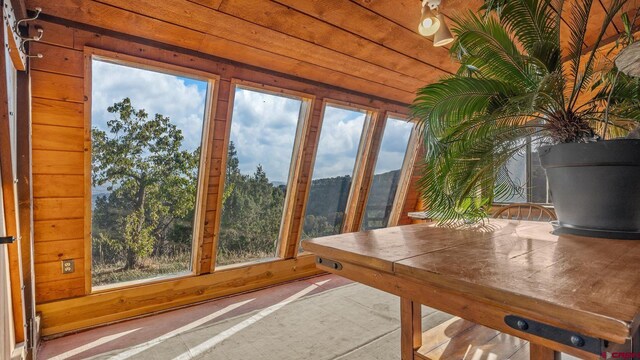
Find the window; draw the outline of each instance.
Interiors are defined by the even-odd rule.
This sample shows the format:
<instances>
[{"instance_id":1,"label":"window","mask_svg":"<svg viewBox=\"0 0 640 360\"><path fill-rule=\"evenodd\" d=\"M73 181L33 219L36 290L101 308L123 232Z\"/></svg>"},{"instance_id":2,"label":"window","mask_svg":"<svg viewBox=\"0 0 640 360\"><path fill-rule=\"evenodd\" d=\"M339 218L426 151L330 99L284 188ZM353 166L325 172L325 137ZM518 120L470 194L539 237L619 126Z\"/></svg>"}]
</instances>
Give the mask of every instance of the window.
<instances>
[{"instance_id":1,"label":"window","mask_svg":"<svg viewBox=\"0 0 640 360\"><path fill-rule=\"evenodd\" d=\"M310 106L310 100L301 97L278 94L244 86L237 85L235 88L226 169L221 220L216 259L216 265L221 266L275 258L280 244L280 234L285 208L287 192L290 185L296 139L300 137Z\"/></svg>"},{"instance_id":2,"label":"window","mask_svg":"<svg viewBox=\"0 0 640 360\"><path fill-rule=\"evenodd\" d=\"M302 238L317 237L337 234L341 232L348 199L363 132L372 113L367 111L330 104L326 104L324 110L324 114L313 172L312 182L306 208Z\"/></svg>"},{"instance_id":3,"label":"window","mask_svg":"<svg viewBox=\"0 0 640 360\"><path fill-rule=\"evenodd\" d=\"M207 78L134 64L94 56L92 60L92 200L92 285L98 286L137 280L147 280L191 272L194 231L200 215L198 209L202 183L199 179L203 133L207 133L213 81Z\"/></svg>"},{"instance_id":4,"label":"window","mask_svg":"<svg viewBox=\"0 0 640 360\"><path fill-rule=\"evenodd\" d=\"M389 220L396 196L396 194L401 177L401 173L405 163L410 138L413 128L413 124L404 120L392 117L388 117L386 123L376 163L372 184L370 188L362 226L362 230L369 230L388 226Z\"/></svg>"},{"instance_id":5,"label":"window","mask_svg":"<svg viewBox=\"0 0 640 360\"><path fill-rule=\"evenodd\" d=\"M519 186L520 190L508 198L496 199L497 202L504 203L522 203L526 202L535 203L548 204L552 203L545 171L541 166L538 151L539 147L544 144L541 140L533 142L520 152L512 157L506 164L506 169L515 185Z\"/></svg>"},{"instance_id":6,"label":"window","mask_svg":"<svg viewBox=\"0 0 640 360\"><path fill-rule=\"evenodd\" d=\"M552 201L545 170L541 165L538 151L539 147L543 145L542 141L538 141L531 144L529 156L530 157L529 186L529 192L530 202L548 204L552 203Z\"/></svg>"},{"instance_id":7,"label":"window","mask_svg":"<svg viewBox=\"0 0 640 360\"><path fill-rule=\"evenodd\" d=\"M514 186L517 187L516 191L511 193L507 196L496 197L496 200L500 202L511 203L520 203L527 202L527 189L528 155L526 148L518 152L510 159L509 159L505 165L504 171L506 171Z\"/></svg>"}]
</instances>

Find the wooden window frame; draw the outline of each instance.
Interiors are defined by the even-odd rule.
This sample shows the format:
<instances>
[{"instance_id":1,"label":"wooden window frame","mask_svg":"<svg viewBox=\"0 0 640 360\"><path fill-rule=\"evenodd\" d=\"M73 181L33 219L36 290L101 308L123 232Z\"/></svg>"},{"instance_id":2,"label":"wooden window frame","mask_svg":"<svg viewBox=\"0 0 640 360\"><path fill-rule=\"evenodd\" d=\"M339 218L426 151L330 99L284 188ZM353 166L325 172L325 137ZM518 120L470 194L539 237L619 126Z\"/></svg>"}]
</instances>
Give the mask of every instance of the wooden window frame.
<instances>
[{"instance_id":1,"label":"wooden window frame","mask_svg":"<svg viewBox=\"0 0 640 360\"><path fill-rule=\"evenodd\" d=\"M223 147L224 151L221 163L221 173L218 188L218 194L223 194L225 185L228 154L235 99L235 93L237 88L293 99L301 101L301 107L296 128L294 143L287 181L287 191L284 202L275 257L221 266L217 267L217 257L223 202L223 197L218 195L214 226L216 230L213 238L211 267L210 272L222 271L251 266L257 263L267 263L286 259L286 251L291 241L298 241L291 237L290 225L293 221L295 201L299 186L299 178L303 165L303 147L307 142L308 129L311 123L312 112L316 99L315 95L250 81L235 78L231 80L225 132Z\"/></svg>"},{"instance_id":2,"label":"wooden window frame","mask_svg":"<svg viewBox=\"0 0 640 360\"><path fill-rule=\"evenodd\" d=\"M414 125L411 131L404 158L402 164L400 177L394 198L389 219L384 227L396 226L399 221L406 196L410 186L410 181L418 151L419 139L419 134L414 120L405 115L393 112L385 111L377 120L376 126L372 130L371 138L367 152L365 157L360 165L365 172L358 177L359 185L358 183L359 191L354 190L357 197L351 205L354 209L353 213L355 217L350 219L351 223L344 227L344 232L357 232L361 230L372 185L378 158L387 123L390 118L413 123Z\"/></svg>"},{"instance_id":3,"label":"wooden window frame","mask_svg":"<svg viewBox=\"0 0 640 360\"><path fill-rule=\"evenodd\" d=\"M315 164L325 117L325 112L328 105L347 110L365 112L365 122L361 133L352 176L352 180L347 201L343 222L340 233L346 232L354 218L354 209L350 208L354 202L354 192L361 184L364 173L362 163L363 158L368 154L367 150L372 140L372 132L375 130L377 121L380 113L379 109L356 103L324 98L318 123L318 131L316 143L313 150L309 173L309 180L305 191L306 197L303 202L302 210L298 233L301 234L296 241L295 249L299 249L300 243L303 239L302 235L306 216L306 211L310 196L310 191L313 181L313 173L315 169ZM311 254L308 251L296 252L293 257L300 257Z\"/></svg>"},{"instance_id":4,"label":"wooden window frame","mask_svg":"<svg viewBox=\"0 0 640 360\"><path fill-rule=\"evenodd\" d=\"M411 179L419 151L421 136L418 126L415 120L410 118L405 115L388 112L385 120L392 118L401 120L413 123L413 127L408 141L407 148L403 162L400 178L394 199L388 223L385 225L388 227L397 226L401 216L403 208L411 183Z\"/></svg>"},{"instance_id":5,"label":"wooden window frame","mask_svg":"<svg viewBox=\"0 0 640 360\"><path fill-rule=\"evenodd\" d=\"M210 155L210 148L213 141L212 123L216 112L220 79L218 75L203 71L177 65L111 51L85 46L84 51L84 90L85 94L84 113L85 128L84 151L85 186L84 191L85 267L85 295L138 286L165 282L182 278L197 276L199 263L201 244L203 240L204 222L211 160ZM92 154L91 127L92 123L92 65L94 59L114 64L171 75L187 77L207 82L207 90L202 130L200 158L198 172L198 179L192 240L190 271L172 276L165 276L158 278L137 280L92 287L92 210L91 206L92 192L91 188L92 168L91 164Z\"/></svg>"}]
</instances>

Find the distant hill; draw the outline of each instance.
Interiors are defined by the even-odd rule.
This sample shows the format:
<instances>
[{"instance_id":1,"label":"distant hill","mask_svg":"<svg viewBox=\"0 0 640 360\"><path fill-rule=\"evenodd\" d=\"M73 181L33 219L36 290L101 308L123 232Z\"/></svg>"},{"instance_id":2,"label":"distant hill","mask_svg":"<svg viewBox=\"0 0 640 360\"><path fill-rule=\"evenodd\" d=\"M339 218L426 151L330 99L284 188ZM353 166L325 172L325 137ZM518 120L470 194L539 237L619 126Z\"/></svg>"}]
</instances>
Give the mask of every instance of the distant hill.
<instances>
[{"instance_id":1,"label":"distant hill","mask_svg":"<svg viewBox=\"0 0 640 360\"><path fill-rule=\"evenodd\" d=\"M347 202L352 178L348 176L319 179L312 181L311 191L307 208L307 215L322 216L332 223L335 219L340 209L345 209ZM370 208L381 209L385 209L387 205L392 203L400 176L400 170L396 170L374 176L371 191L369 195L368 203Z\"/></svg>"},{"instance_id":2,"label":"distant hill","mask_svg":"<svg viewBox=\"0 0 640 360\"><path fill-rule=\"evenodd\" d=\"M309 197L306 215L322 216L326 218L330 223L334 223L338 214L342 213L338 211L345 208L348 199L349 191L351 184L351 176L347 175L345 176L313 180Z\"/></svg>"},{"instance_id":3,"label":"distant hill","mask_svg":"<svg viewBox=\"0 0 640 360\"><path fill-rule=\"evenodd\" d=\"M102 185L104 186L96 186L92 187L92 210L97 198L101 196L109 196L110 192L107 188L108 186L106 185Z\"/></svg>"}]
</instances>

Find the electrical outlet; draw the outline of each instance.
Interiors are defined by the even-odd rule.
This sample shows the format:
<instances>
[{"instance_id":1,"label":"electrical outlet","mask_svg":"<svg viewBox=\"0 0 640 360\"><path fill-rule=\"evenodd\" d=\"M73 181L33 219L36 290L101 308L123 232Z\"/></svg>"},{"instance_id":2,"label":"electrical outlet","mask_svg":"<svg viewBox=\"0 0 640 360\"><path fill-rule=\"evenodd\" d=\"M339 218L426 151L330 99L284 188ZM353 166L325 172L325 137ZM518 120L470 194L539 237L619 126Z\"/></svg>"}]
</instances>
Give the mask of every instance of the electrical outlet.
<instances>
[{"instance_id":1,"label":"electrical outlet","mask_svg":"<svg viewBox=\"0 0 640 360\"><path fill-rule=\"evenodd\" d=\"M69 259L71 260L63 260L62 263L62 273L65 274L73 273L75 270L75 263L73 259Z\"/></svg>"}]
</instances>

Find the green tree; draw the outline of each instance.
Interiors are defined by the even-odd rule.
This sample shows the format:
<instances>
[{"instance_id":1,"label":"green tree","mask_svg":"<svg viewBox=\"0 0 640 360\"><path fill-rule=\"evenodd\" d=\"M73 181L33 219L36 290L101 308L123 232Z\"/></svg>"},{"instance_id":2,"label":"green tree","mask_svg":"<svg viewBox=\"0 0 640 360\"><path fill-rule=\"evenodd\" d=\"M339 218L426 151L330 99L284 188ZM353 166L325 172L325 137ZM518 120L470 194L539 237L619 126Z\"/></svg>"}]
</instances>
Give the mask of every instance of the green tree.
<instances>
[{"instance_id":1,"label":"green tree","mask_svg":"<svg viewBox=\"0 0 640 360\"><path fill-rule=\"evenodd\" d=\"M257 166L255 172L251 175L241 173L239 167L240 162L237 155L235 144L230 142L228 152L225 185L225 191L223 195L223 208L218 249L218 263L222 265L229 263L270 256L275 256L275 249L277 245L286 189L282 186L274 186L270 181L261 165Z\"/></svg>"},{"instance_id":2,"label":"green tree","mask_svg":"<svg viewBox=\"0 0 640 360\"><path fill-rule=\"evenodd\" d=\"M92 128L92 181L94 186L107 185L111 192L108 197L97 200L94 212L94 239L109 246L114 251L120 250L126 257L125 269L138 268L140 260L155 251L159 253L162 245L169 236L192 231L180 231L176 229L175 223L192 215L195 202L199 151L190 152L180 149L184 138L181 131L165 116L158 114L152 117L143 109L135 109L127 97L107 109L115 117L107 122L108 131Z\"/></svg>"}]
</instances>

